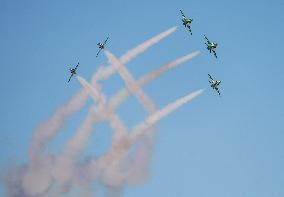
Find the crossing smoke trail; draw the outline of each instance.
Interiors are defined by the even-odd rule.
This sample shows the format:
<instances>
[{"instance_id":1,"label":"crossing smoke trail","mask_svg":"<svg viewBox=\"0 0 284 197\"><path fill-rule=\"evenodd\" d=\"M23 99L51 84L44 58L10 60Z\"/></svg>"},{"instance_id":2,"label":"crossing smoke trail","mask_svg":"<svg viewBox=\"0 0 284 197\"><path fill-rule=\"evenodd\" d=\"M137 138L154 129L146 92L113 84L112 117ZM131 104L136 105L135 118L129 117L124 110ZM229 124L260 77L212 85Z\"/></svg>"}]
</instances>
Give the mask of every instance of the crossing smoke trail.
<instances>
[{"instance_id":1,"label":"crossing smoke trail","mask_svg":"<svg viewBox=\"0 0 284 197\"><path fill-rule=\"evenodd\" d=\"M147 166L150 161L152 149L153 141L153 136L150 136L150 138L148 137L148 141L144 141L141 146L139 150L137 150L135 157L132 162L131 169L129 169L129 173L128 177L130 182L139 182L144 179L147 175L148 174L148 170ZM201 53L198 51L184 56L174 61L169 63L150 73L140 78L137 83L140 87L157 77L170 69L171 69L182 63L191 59ZM128 89L124 89L120 91L109 101L111 108L115 109L125 98L125 97L129 96L129 92L126 90Z\"/></svg>"},{"instance_id":2,"label":"crossing smoke trail","mask_svg":"<svg viewBox=\"0 0 284 197\"><path fill-rule=\"evenodd\" d=\"M79 76L78 79L81 84L88 94L98 105L98 107L92 107L86 117L86 118L81 126L77 131L73 137L67 143L64 148L64 152L58 159L53 170L53 176L62 184L64 184L71 180L72 176L72 170L74 167L74 163L76 163L76 160L81 151L84 149L91 134L92 130L92 125L96 122L102 121L106 119L110 121L111 126L114 130L116 134L117 138L122 135L126 135L127 130L124 124L120 119L113 111L109 111L105 106L105 96L100 92L91 86L86 80Z\"/></svg>"},{"instance_id":3,"label":"crossing smoke trail","mask_svg":"<svg viewBox=\"0 0 284 197\"><path fill-rule=\"evenodd\" d=\"M201 94L204 90L205 89L201 89L188 95L184 97L179 99L173 103L170 104L161 110L150 116L142 123L137 126L130 135L131 135L131 139L135 141L135 140L143 135L145 135L145 131L149 128L153 126L158 121L174 111L175 110L180 107L186 103L190 101Z\"/></svg>"},{"instance_id":4,"label":"crossing smoke trail","mask_svg":"<svg viewBox=\"0 0 284 197\"><path fill-rule=\"evenodd\" d=\"M136 82L133 77L123 64L112 54L108 51L104 51L110 63L111 64L115 67L117 71L123 80L130 93L137 97L138 101L142 104L145 110L150 114L154 113L156 111L156 107L154 103L150 98L142 89ZM132 163L137 165L131 165L132 168L139 168L140 173L141 172L146 170L143 169L147 169L143 166L147 166L148 162L149 162L152 155L151 152L153 144L153 136L145 136L144 140L143 141L140 145L137 152L139 153L144 152L149 154L143 154L145 155L144 160L145 161L140 163L138 162L134 162ZM151 128L151 130L154 130L154 128Z\"/></svg>"},{"instance_id":5,"label":"crossing smoke trail","mask_svg":"<svg viewBox=\"0 0 284 197\"><path fill-rule=\"evenodd\" d=\"M90 164L90 169L92 169L92 173L97 175L96 172L99 171L103 181L109 186L116 188L126 183L131 183L131 179L132 180L136 178L132 176L131 171L128 171L127 169L129 162L128 158L128 154L131 148L137 141L141 140L148 130L150 128L156 123L163 118L171 113L178 108L200 95L204 91L201 89L177 100L151 115L145 120L136 127L133 130L130 134L120 141L113 145L109 152L108 152L102 157L95 161Z\"/></svg>"},{"instance_id":6,"label":"crossing smoke trail","mask_svg":"<svg viewBox=\"0 0 284 197\"><path fill-rule=\"evenodd\" d=\"M98 107L93 107L92 109L97 115L97 119L104 120L106 119L110 121L111 125L111 126L115 131L114 140L120 136L121 135L125 135L127 132L127 130L123 123L120 119L114 112L113 110L109 109L106 103L105 95L101 92L92 87L93 86L86 81L86 80L79 76L78 79L81 84L86 91L96 104L97 103L98 103ZM90 128L89 130L85 130L85 134L86 133L90 134ZM88 116L85 118L88 119ZM94 121L96 120L95 118Z\"/></svg>"},{"instance_id":7,"label":"crossing smoke trail","mask_svg":"<svg viewBox=\"0 0 284 197\"><path fill-rule=\"evenodd\" d=\"M33 137L32 142L29 149L29 153L31 162L36 163L39 156L44 150L46 147L48 142L54 137L64 124L65 119L81 109L84 105L88 97L86 93L82 90L74 95L68 102L68 103L58 108L55 112L51 117L51 118L44 122L39 125L35 130ZM128 52L119 59L124 65L130 61L138 55L146 50L150 47L157 43L171 34L176 31L177 27L173 27L157 35L141 44ZM96 83L96 81L100 80L104 80L111 76L111 75L115 73L115 69L111 66L102 67L93 75L92 80L92 84Z\"/></svg>"},{"instance_id":8,"label":"crossing smoke trail","mask_svg":"<svg viewBox=\"0 0 284 197\"><path fill-rule=\"evenodd\" d=\"M128 71L124 65L112 54L108 51L105 51L105 53L109 61L117 70L119 74L124 81L125 84L129 91L130 92L135 96L136 96L138 100L145 108L148 112L149 113L153 113L156 109L154 102L150 99L150 97L143 92L141 88L137 84L132 76Z\"/></svg>"},{"instance_id":9,"label":"crossing smoke trail","mask_svg":"<svg viewBox=\"0 0 284 197\"><path fill-rule=\"evenodd\" d=\"M69 141L69 145L65 148L69 153L63 154L59 159L58 163L58 167L53 170L55 177L62 183L64 183L71 179L70 174L71 170L68 170L67 166L71 168L75 158L85 146L90 135L92 130L92 125L100 120L105 119L109 119L111 126L114 130L113 139L115 141L123 136L127 135L127 130L122 122L118 116L113 112L115 108L111 109L107 109L107 106L102 106L106 101L105 97L102 93L91 86L86 80L81 77L77 77L79 81L88 94L100 107L104 107L103 109L91 108L85 120L82 125L77 131L74 137ZM154 71L141 77L139 81L141 86L146 83L162 74L169 69L173 68L177 65L186 61L194 57L199 54L199 52L195 52L184 56L174 61L169 63ZM147 160L146 155L150 156L150 154L146 154L146 152L150 152L151 147L151 143L149 141L143 143L144 147L143 146L138 150L137 159L136 165L132 165L132 167L139 165L140 167L135 170L141 174L147 164L148 163L144 161ZM112 100L121 100L122 97L118 94L119 95L114 96ZM140 161L143 156L144 160ZM109 117L102 117L107 115ZM126 89L124 92L128 92ZM66 164L69 163L69 165Z\"/></svg>"},{"instance_id":10,"label":"crossing smoke trail","mask_svg":"<svg viewBox=\"0 0 284 197\"><path fill-rule=\"evenodd\" d=\"M133 49L129 51L118 60L121 61L122 64L126 64L138 55L146 50L150 47L171 34L176 31L177 27L173 27L169 29L168 30L161 33L145 42L139 45ZM116 69L112 66L107 66L109 67L99 69L97 73L93 76L92 80L92 84L94 81L105 80L110 76L115 73Z\"/></svg>"},{"instance_id":11,"label":"crossing smoke trail","mask_svg":"<svg viewBox=\"0 0 284 197\"><path fill-rule=\"evenodd\" d=\"M125 136L125 139L121 141L114 145L110 152L106 153L99 161L94 161L95 165L93 167L93 171L103 171L103 179L110 187L111 191L113 186L116 188L120 186L125 182L130 182L136 177L133 177L133 170L131 174L131 168L125 172L121 172L121 168L122 169L126 168L122 166L125 163L129 163L128 160L127 155L130 149L135 142L140 138L141 139L143 132L145 136L145 131L151 127L162 118L172 112L179 107L188 102L203 92L203 90L199 90L186 96L167 106L163 109L149 116L143 123L139 124L129 136ZM89 94L91 94L95 91L90 91ZM116 165L111 165L114 163Z\"/></svg>"},{"instance_id":12,"label":"crossing smoke trail","mask_svg":"<svg viewBox=\"0 0 284 197\"><path fill-rule=\"evenodd\" d=\"M37 194L39 191L43 191L49 186L46 183L46 187L42 189L30 186L30 182L36 182L37 177L35 175L40 170L32 171L35 169L41 169L38 163L45 163L44 158L41 157L49 141L59 132L65 121L65 119L81 109L84 105L88 97L85 91L81 90L74 95L69 101L68 103L58 108L52 116L46 121L40 124L35 130L32 141L30 146L29 151L30 162L33 167L29 167L30 171L25 177L29 177L27 183L23 185L28 185L27 188L32 188ZM127 63L150 47L171 34L177 29L177 27L173 27L163 32L141 44L128 52L119 59L124 63ZM111 66L102 67L93 75L92 80L92 85L97 89L101 89L95 81L106 79L110 76L115 73L115 69ZM35 174L31 177L30 174Z\"/></svg>"},{"instance_id":13,"label":"crossing smoke trail","mask_svg":"<svg viewBox=\"0 0 284 197\"><path fill-rule=\"evenodd\" d=\"M171 62L166 64L159 68L141 77L137 82L139 86L143 86L149 82L163 74L171 69L176 67L176 66L190 60L200 54L199 50L195 52L191 53L177 59ZM114 97L110 98L109 103L110 108L115 109L120 105L127 96L129 96L129 91L125 88L123 89L121 89Z\"/></svg>"},{"instance_id":14,"label":"crossing smoke trail","mask_svg":"<svg viewBox=\"0 0 284 197\"><path fill-rule=\"evenodd\" d=\"M29 171L22 176L24 176L23 180L29 180L22 185L29 185L24 188L34 188L31 193L36 194L44 191L48 187L48 183L45 188L39 189L42 187L33 187L28 183L36 182L37 177L36 174L43 169L41 169L41 163L46 163L44 158L41 156L46 148L47 144L58 132L63 125L66 118L76 112L83 107L88 97L86 93L81 90L72 97L68 103L58 108L55 112L50 119L40 124L36 129L33 135L32 142L29 149L30 163L29 168L28 166ZM121 56L122 60L126 63L139 54L151 46L172 33L176 30L176 26L166 31L161 33L147 41L130 51L126 55L128 56ZM98 72L93 75L93 82L96 82L96 80L105 79L109 76L114 73L112 67L108 66L109 67L99 69L102 75ZM48 176L48 180L50 180L50 176ZM103 71L109 71L107 72L102 72ZM33 176L30 175L33 174Z\"/></svg>"},{"instance_id":15,"label":"crossing smoke trail","mask_svg":"<svg viewBox=\"0 0 284 197\"><path fill-rule=\"evenodd\" d=\"M109 59L110 63L114 65L114 66L118 71L121 76L125 82L126 85L132 93L134 95L138 97L138 99L144 107L150 113L155 111L155 106L153 102L142 90L136 83L133 78L124 65L121 64L113 55L108 52L106 53ZM150 144L148 143L149 146L140 146L139 148L140 150L147 149L151 148ZM111 192L109 193L112 193L118 190L114 190L113 192L113 188L109 188L108 186L108 191L110 190ZM92 90L88 92L91 94L92 94L93 90ZM116 171L116 169L113 169L113 171ZM116 129L119 130L119 128ZM148 154L149 156L151 155L149 154ZM114 161L109 161L112 162Z\"/></svg>"},{"instance_id":16,"label":"crossing smoke trail","mask_svg":"<svg viewBox=\"0 0 284 197\"><path fill-rule=\"evenodd\" d=\"M31 145L29 149L30 163L14 171L12 176L7 179L8 184L7 193L10 197L27 196L63 196L67 194L72 195L79 191L80 196L95 196L93 189L92 184L97 182L105 184L106 196L121 196L125 185L138 183L144 181L147 176L149 164L152 152L152 148L154 144L153 137L155 133L153 127L158 121L202 93L203 90L199 90L168 105L164 108L157 111L154 103L148 95L144 93L141 87L152 80L178 65L191 59L200 53L198 51L179 58L141 77L139 80L135 81L131 74L124 65L151 46L175 31L176 27L161 33L131 50L121 57L117 58L109 52L105 51L111 65L104 67L100 67L96 73L92 76L91 83L80 77L77 77L83 88L71 98L69 102L57 109L51 118L39 126L34 133ZM73 136L65 144L62 152L55 155L44 151L48 142L57 134L64 123L65 119L83 107L89 96L96 102L89 110L86 117ZM109 121L110 125L113 130L112 143L108 151L98 158L82 157L81 153L85 148L88 140L91 134L93 125L103 121ZM140 102L148 113L148 117L130 132L119 117L115 112L116 108L132 93ZM118 92L117 94L108 100L101 90L101 86L98 82L106 79L117 71L125 82L126 87ZM131 149L137 146L133 152Z\"/></svg>"}]
</instances>

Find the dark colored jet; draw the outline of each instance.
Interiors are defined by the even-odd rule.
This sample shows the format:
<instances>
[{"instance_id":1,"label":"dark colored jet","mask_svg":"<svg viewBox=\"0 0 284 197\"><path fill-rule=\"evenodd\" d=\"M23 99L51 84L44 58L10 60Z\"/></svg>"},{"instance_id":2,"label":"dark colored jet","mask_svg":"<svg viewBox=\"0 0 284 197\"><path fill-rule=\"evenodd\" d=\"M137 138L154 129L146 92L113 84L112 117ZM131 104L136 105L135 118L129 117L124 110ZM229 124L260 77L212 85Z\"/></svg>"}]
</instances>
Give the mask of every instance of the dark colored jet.
<instances>
[{"instance_id":1,"label":"dark colored jet","mask_svg":"<svg viewBox=\"0 0 284 197\"><path fill-rule=\"evenodd\" d=\"M221 81L215 80L212 78L210 74L208 74L209 78L209 83L210 83L212 88L218 92L218 93L220 97L220 93L218 87L220 85Z\"/></svg>"},{"instance_id":2,"label":"dark colored jet","mask_svg":"<svg viewBox=\"0 0 284 197\"><path fill-rule=\"evenodd\" d=\"M109 38L108 36L107 39L103 42L105 43L99 43L101 42L97 43L97 44L99 48L99 50L96 56L97 58L98 56L102 49L103 50L105 47L105 45Z\"/></svg>"},{"instance_id":3,"label":"dark colored jet","mask_svg":"<svg viewBox=\"0 0 284 197\"><path fill-rule=\"evenodd\" d=\"M68 81L69 83L70 81L74 74L75 76L77 74L76 71L79 65L79 61L77 65L75 68L69 68L71 75Z\"/></svg>"},{"instance_id":4,"label":"dark colored jet","mask_svg":"<svg viewBox=\"0 0 284 197\"><path fill-rule=\"evenodd\" d=\"M185 16L182 10L180 10L182 17L182 21L185 28L188 28L189 31L192 36L191 24L193 20L194 19L189 18Z\"/></svg>"},{"instance_id":5,"label":"dark colored jet","mask_svg":"<svg viewBox=\"0 0 284 197\"><path fill-rule=\"evenodd\" d=\"M204 35L205 39L206 39L206 43L205 43L207 47L207 49L211 52L209 53L213 52L215 57L217 58L217 55L215 49L217 48L218 44L216 43L210 42L208 38Z\"/></svg>"}]
</instances>

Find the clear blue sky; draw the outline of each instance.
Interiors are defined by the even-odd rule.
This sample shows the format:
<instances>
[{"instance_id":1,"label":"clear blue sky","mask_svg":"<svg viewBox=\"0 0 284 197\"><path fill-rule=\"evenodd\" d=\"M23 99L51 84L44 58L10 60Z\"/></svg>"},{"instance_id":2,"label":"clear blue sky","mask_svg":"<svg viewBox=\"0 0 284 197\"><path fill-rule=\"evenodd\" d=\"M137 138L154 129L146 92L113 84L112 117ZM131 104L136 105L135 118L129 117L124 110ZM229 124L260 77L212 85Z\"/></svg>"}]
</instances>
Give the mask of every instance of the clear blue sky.
<instances>
[{"instance_id":1,"label":"clear blue sky","mask_svg":"<svg viewBox=\"0 0 284 197\"><path fill-rule=\"evenodd\" d=\"M0 0L0 52L1 56L0 101L0 165L2 169L9 162L21 164L27 161L27 152L33 130L41 120L48 118L57 107L68 99L81 86L74 78L69 85L66 82L69 76L67 65L73 65L80 61L79 74L88 80L99 64L106 64L106 58L102 52L99 58L94 58L97 51L96 43L110 35L109 50L118 56L147 39L175 25L180 26L176 32L130 63L128 67L135 77L152 70L165 63L189 52L200 50L201 55L177 69L170 72L145 87L145 91L154 98L160 107L196 89L208 87L206 91L198 98L159 123L159 132L151 167L151 176L145 184L125 189L125 196L130 197L158 196L241 197L275 197L284 196L284 103L283 80L284 72L283 57L284 13L284 2L280 0L250 0L228 1L224 0L156 1L147 0L141 1L124 0L118 1L82 1L66 0L62 1ZM143 116L141 108L133 98L123 105L120 112L129 126L135 125ZM68 121L53 150L60 150L64 141L70 137L84 116L85 109ZM192 37L181 25L179 9L183 9L184 13L194 19ZM206 51L202 36L204 33L210 39L219 43L216 59ZM208 86L207 73L221 80L220 90L223 97L219 98ZM103 149L110 134L102 131L92 138L94 144L88 147ZM108 95L123 85L117 76L103 84ZM0 196L4 196L3 186L0 190ZM138 112L133 112L136 106Z\"/></svg>"}]
</instances>

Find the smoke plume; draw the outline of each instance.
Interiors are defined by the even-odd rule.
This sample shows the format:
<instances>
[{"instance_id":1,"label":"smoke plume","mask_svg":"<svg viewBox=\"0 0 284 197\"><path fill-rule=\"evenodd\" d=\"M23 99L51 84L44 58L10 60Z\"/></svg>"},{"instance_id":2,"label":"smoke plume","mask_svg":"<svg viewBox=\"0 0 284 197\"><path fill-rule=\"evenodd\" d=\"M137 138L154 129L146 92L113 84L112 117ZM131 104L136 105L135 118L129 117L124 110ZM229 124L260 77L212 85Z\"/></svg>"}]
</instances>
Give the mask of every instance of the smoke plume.
<instances>
[{"instance_id":1,"label":"smoke plume","mask_svg":"<svg viewBox=\"0 0 284 197\"><path fill-rule=\"evenodd\" d=\"M162 109L158 109L151 97L144 92L142 87L149 82L181 64L197 56L200 52L195 52L188 54L168 63L136 80L134 78L125 65L137 56L152 46L171 34L176 31L177 27L173 27L142 43L119 58L115 57L110 51L104 51L109 61L109 66L101 66L93 75L90 82L79 76L77 78L83 88L73 95L67 103L60 106L50 118L42 123L35 129L29 149L29 160L27 164L15 168L8 172L5 180L7 187L7 196L13 197L24 196L30 197L61 196L95 196L103 185L105 196L115 197L122 196L125 186L142 183L146 180L149 173L149 166L155 142L154 138L156 133L155 124L178 108L189 102L203 92L202 89L187 95L169 104ZM47 148L49 143L60 131L64 124L66 119L83 108L89 97L95 102L89 109L85 118L76 130L73 136L66 141L61 152L55 154L49 153ZM86 146L94 130L94 125L103 122L108 122L113 130L110 146L105 153L98 157L90 156L82 156L82 152L86 149ZM135 96L139 102L147 113L147 117L140 123L132 129L128 129L116 112L116 108L131 95ZM112 97L108 99L103 91L100 81L107 79L117 72L124 81L125 86Z\"/></svg>"}]
</instances>

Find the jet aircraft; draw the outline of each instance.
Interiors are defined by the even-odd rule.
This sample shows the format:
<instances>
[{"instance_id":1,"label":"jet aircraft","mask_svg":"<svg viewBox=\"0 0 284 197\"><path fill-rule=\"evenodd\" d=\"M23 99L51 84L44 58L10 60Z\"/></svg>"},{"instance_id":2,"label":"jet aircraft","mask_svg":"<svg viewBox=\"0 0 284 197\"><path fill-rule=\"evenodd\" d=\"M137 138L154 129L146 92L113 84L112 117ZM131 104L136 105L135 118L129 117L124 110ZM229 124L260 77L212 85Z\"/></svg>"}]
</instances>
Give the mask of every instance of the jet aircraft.
<instances>
[{"instance_id":1,"label":"jet aircraft","mask_svg":"<svg viewBox=\"0 0 284 197\"><path fill-rule=\"evenodd\" d=\"M205 43L207 47L207 49L211 52L209 53L213 52L215 57L217 58L217 55L215 49L217 48L218 44L216 43L210 42L208 38L204 35L205 39L206 39L206 43Z\"/></svg>"},{"instance_id":2,"label":"jet aircraft","mask_svg":"<svg viewBox=\"0 0 284 197\"><path fill-rule=\"evenodd\" d=\"M210 83L212 88L218 92L218 93L220 97L220 93L218 87L220 85L221 81L215 80L212 78L210 74L208 74L209 78L209 83Z\"/></svg>"},{"instance_id":3,"label":"jet aircraft","mask_svg":"<svg viewBox=\"0 0 284 197\"><path fill-rule=\"evenodd\" d=\"M107 39L103 42L105 43L99 43L101 42L97 43L97 44L99 48L99 50L96 56L97 58L98 56L102 49L103 50L105 47L105 45L109 38L108 36Z\"/></svg>"},{"instance_id":4,"label":"jet aircraft","mask_svg":"<svg viewBox=\"0 0 284 197\"><path fill-rule=\"evenodd\" d=\"M75 76L77 74L76 71L79 65L79 61L75 68L69 68L71 75L68 81L69 83L70 81L74 74Z\"/></svg>"},{"instance_id":5,"label":"jet aircraft","mask_svg":"<svg viewBox=\"0 0 284 197\"><path fill-rule=\"evenodd\" d=\"M185 28L188 28L189 31L192 36L192 33L191 26L190 26L193 20L194 19L189 18L185 16L182 10L180 10L182 17L182 21Z\"/></svg>"}]
</instances>

